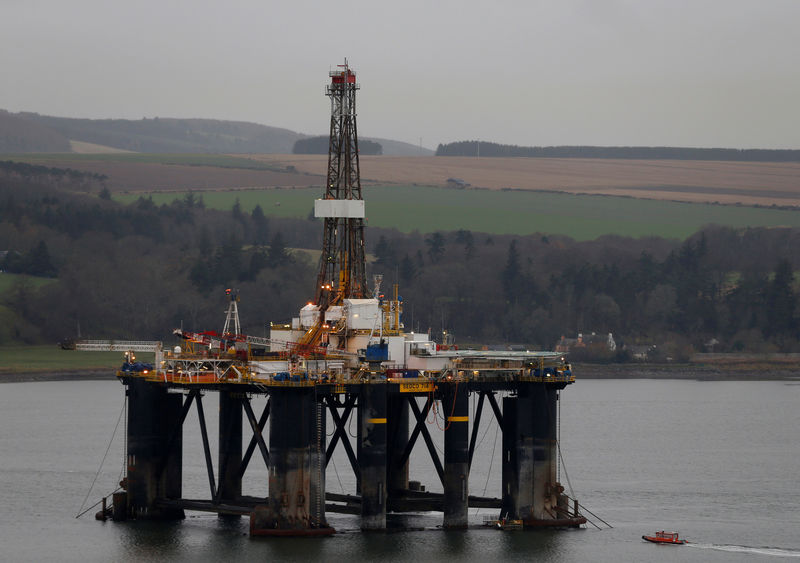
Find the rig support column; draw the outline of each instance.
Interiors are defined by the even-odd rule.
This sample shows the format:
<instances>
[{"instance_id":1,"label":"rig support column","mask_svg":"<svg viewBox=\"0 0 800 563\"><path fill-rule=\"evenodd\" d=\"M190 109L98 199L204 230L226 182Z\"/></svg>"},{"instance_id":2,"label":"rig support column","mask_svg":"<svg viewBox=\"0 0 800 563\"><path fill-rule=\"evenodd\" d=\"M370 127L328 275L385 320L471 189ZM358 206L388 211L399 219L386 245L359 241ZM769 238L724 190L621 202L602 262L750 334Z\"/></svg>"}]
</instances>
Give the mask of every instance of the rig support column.
<instances>
[{"instance_id":1,"label":"rig support column","mask_svg":"<svg viewBox=\"0 0 800 563\"><path fill-rule=\"evenodd\" d=\"M443 527L448 528L464 528L468 525L469 441L469 413L468 390L466 383L448 383L446 387L442 403L442 407L446 417L445 421L444 442L444 514Z\"/></svg>"},{"instance_id":2,"label":"rig support column","mask_svg":"<svg viewBox=\"0 0 800 563\"><path fill-rule=\"evenodd\" d=\"M386 385L366 383L361 386L358 411L359 417L359 438L358 459L361 476L361 529L366 530L381 530L386 528L386 503L387 497L386 474L387 453L386 449L387 435L387 412Z\"/></svg>"},{"instance_id":3,"label":"rig support column","mask_svg":"<svg viewBox=\"0 0 800 563\"><path fill-rule=\"evenodd\" d=\"M127 495L128 515L138 519L184 519L183 509L157 506L158 499L180 499L182 492L182 432L181 415L183 408L182 395L168 393L165 386L141 380L130 379L126 381L128 398L127 445Z\"/></svg>"},{"instance_id":4,"label":"rig support column","mask_svg":"<svg viewBox=\"0 0 800 563\"><path fill-rule=\"evenodd\" d=\"M409 459L401 463L402 454L409 438L409 406L405 397L400 394L395 394L387 396L387 409L388 413L387 422L387 485L390 496L394 491L402 491L409 489Z\"/></svg>"},{"instance_id":5,"label":"rig support column","mask_svg":"<svg viewBox=\"0 0 800 563\"><path fill-rule=\"evenodd\" d=\"M519 519L522 511L520 507L526 503L528 507L533 503L529 496L531 487L525 487L524 480L520 474L520 470L527 466L532 471L532 463L525 463L525 460L532 458L532 441L526 440L520 432L518 420L519 397L504 397L503 402L502 413L503 417L502 438L502 493L501 518ZM523 409L530 406L524 404Z\"/></svg>"},{"instance_id":6,"label":"rig support column","mask_svg":"<svg viewBox=\"0 0 800 563\"><path fill-rule=\"evenodd\" d=\"M555 509L558 502L557 481L557 402L558 394L556 389L551 386L536 386L529 384L525 386L533 392L531 398L532 405L531 414L531 421L533 441L533 477L534 501L532 507L532 518L541 521L556 517Z\"/></svg>"},{"instance_id":7,"label":"rig support column","mask_svg":"<svg viewBox=\"0 0 800 563\"><path fill-rule=\"evenodd\" d=\"M306 535L309 531L327 528L323 502L320 507L316 499L312 499L312 482L319 478L317 449L318 407L313 388L276 388L271 389L271 407L269 437L270 446L269 503L268 507L257 507L251 514L251 535ZM324 494L324 485L314 487L316 494Z\"/></svg>"},{"instance_id":8,"label":"rig support column","mask_svg":"<svg viewBox=\"0 0 800 563\"><path fill-rule=\"evenodd\" d=\"M219 394L219 456L218 461L219 481L216 502L229 503L241 497L242 491L241 477L238 472L242 459L242 413L241 394L230 390L220 389Z\"/></svg>"},{"instance_id":9,"label":"rig support column","mask_svg":"<svg viewBox=\"0 0 800 563\"><path fill-rule=\"evenodd\" d=\"M503 496L501 516L513 519L522 519L526 526L554 525L559 518L556 510L559 494L556 478L557 456L556 449L557 391L555 387L521 381L517 398L505 398L503 404Z\"/></svg>"}]
</instances>

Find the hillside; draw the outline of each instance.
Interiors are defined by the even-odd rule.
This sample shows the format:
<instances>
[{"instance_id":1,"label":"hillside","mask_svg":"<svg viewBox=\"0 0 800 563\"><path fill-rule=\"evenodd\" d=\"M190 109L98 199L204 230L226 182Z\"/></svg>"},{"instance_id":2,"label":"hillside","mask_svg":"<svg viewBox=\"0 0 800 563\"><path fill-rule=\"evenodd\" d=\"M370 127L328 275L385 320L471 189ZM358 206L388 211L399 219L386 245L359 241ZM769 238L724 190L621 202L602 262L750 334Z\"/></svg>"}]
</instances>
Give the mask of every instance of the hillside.
<instances>
[{"instance_id":1,"label":"hillside","mask_svg":"<svg viewBox=\"0 0 800 563\"><path fill-rule=\"evenodd\" d=\"M70 141L61 133L47 126L0 109L0 153L54 152L70 152Z\"/></svg>"},{"instance_id":2,"label":"hillside","mask_svg":"<svg viewBox=\"0 0 800 563\"><path fill-rule=\"evenodd\" d=\"M204 119L146 118L139 120L113 119L80 119L49 116L26 112L15 114L0 110L0 153L59 152L102 153L121 151L165 154L219 153L228 154L290 154L295 142L308 136L290 130L247 122ZM373 139L382 145L384 155L398 156L421 155L420 148L407 143L382 139ZM434 152L424 148L422 154L429 156Z\"/></svg>"},{"instance_id":3,"label":"hillside","mask_svg":"<svg viewBox=\"0 0 800 563\"><path fill-rule=\"evenodd\" d=\"M290 152L294 142L304 136L293 131L246 122L224 121L204 119L184 119L160 118L136 120L114 119L79 119L45 116L33 113L22 113L19 117L33 124L45 127L71 140L89 143L137 152L158 153L279 153Z\"/></svg>"},{"instance_id":4,"label":"hillside","mask_svg":"<svg viewBox=\"0 0 800 563\"><path fill-rule=\"evenodd\" d=\"M434 156L435 152L429 149L408 143L380 138L369 137L368 139L379 144L383 147L383 155L386 156Z\"/></svg>"}]
</instances>

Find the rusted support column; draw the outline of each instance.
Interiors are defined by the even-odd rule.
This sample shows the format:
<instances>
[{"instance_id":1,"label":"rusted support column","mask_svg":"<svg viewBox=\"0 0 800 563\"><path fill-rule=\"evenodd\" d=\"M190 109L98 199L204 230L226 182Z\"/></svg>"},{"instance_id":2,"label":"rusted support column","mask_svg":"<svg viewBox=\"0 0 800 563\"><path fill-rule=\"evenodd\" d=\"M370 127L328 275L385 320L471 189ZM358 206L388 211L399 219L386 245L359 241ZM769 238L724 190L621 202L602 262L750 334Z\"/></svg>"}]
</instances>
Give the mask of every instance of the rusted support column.
<instances>
[{"instance_id":1,"label":"rusted support column","mask_svg":"<svg viewBox=\"0 0 800 563\"><path fill-rule=\"evenodd\" d=\"M324 456L324 423L320 428L318 413L321 406L316 400L313 388L276 388L271 389L270 442L269 505L257 508L251 515L251 533L257 535L308 535L313 530L329 529L325 519L324 502L320 506L319 495L324 495L324 472L320 470L320 455ZM318 445L318 427L321 433L319 437L323 442Z\"/></svg>"},{"instance_id":2,"label":"rusted support column","mask_svg":"<svg viewBox=\"0 0 800 563\"><path fill-rule=\"evenodd\" d=\"M225 389L219 391L219 399L218 484L215 502L220 503L234 503L242 494L241 476L238 471L242 460L242 393ZM237 514L232 518L239 518Z\"/></svg>"},{"instance_id":3,"label":"rusted support column","mask_svg":"<svg viewBox=\"0 0 800 563\"><path fill-rule=\"evenodd\" d=\"M469 414L468 391L466 383L451 383L446 384L442 398L442 409L445 414L444 449L444 512L443 527L448 528L465 528L468 524L469 440Z\"/></svg>"},{"instance_id":4,"label":"rusted support column","mask_svg":"<svg viewBox=\"0 0 800 563\"><path fill-rule=\"evenodd\" d=\"M531 511L532 522L555 519L559 517L556 510L558 499L557 482L557 389L551 386L530 384L531 414L531 426L533 441L533 503Z\"/></svg>"},{"instance_id":5,"label":"rusted support column","mask_svg":"<svg viewBox=\"0 0 800 563\"><path fill-rule=\"evenodd\" d=\"M503 501L501 515L511 519L522 519L526 526L553 525L553 521L560 518L557 508L558 504L559 486L556 482L557 454L556 432L557 410L557 389L553 386L524 382L520 382L517 398L505 398L503 404Z\"/></svg>"},{"instance_id":6,"label":"rusted support column","mask_svg":"<svg viewBox=\"0 0 800 563\"><path fill-rule=\"evenodd\" d=\"M159 507L156 502L160 499L180 499L182 491L182 434L181 430L183 405L181 394L168 393L166 387L156 383L131 378L126 381L128 402L127 469L127 501L129 517L143 519L180 519L184 517L183 509Z\"/></svg>"},{"instance_id":7,"label":"rusted support column","mask_svg":"<svg viewBox=\"0 0 800 563\"><path fill-rule=\"evenodd\" d=\"M358 409L359 423L359 438L358 459L361 477L361 529L366 530L381 530L386 528L386 515L387 487L386 476L387 452L386 448L387 436L387 400L386 385L366 383L361 386Z\"/></svg>"}]
</instances>

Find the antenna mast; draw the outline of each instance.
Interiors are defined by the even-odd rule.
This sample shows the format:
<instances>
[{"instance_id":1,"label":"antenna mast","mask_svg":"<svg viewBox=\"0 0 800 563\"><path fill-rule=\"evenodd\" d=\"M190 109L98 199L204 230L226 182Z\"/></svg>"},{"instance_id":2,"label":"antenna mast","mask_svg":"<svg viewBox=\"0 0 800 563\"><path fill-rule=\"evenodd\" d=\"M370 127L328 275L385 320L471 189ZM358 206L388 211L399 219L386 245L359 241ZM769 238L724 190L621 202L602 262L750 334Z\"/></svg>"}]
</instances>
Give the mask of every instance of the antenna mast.
<instances>
[{"instance_id":1,"label":"antenna mast","mask_svg":"<svg viewBox=\"0 0 800 563\"><path fill-rule=\"evenodd\" d=\"M223 338L230 334L235 335L241 335L241 329L238 310L239 293L239 289L232 289L228 288L225 291L230 300L229 301L224 327L222 333Z\"/></svg>"}]
</instances>

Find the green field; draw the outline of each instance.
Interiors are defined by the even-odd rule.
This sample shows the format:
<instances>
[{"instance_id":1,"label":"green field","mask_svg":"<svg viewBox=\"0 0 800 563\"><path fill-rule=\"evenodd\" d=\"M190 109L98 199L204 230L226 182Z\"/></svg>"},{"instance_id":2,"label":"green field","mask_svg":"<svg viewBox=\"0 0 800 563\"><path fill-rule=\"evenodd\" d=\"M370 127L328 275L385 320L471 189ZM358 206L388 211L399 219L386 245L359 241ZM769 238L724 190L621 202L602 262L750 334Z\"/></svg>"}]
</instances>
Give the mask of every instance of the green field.
<instances>
[{"instance_id":1,"label":"green field","mask_svg":"<svg viewBox=\"0 0 800 563\"><path fill-rule=\"evenodd\" d=\"M37 289L48 284L57 282L57 279L30 276L26 275L7 273L0 273L0 296L8 292L18 283L22 283L29 284L31 289Z\"/></svg>"},{"instance_id":2,"label":"green field","mask_svg":"<svg viewBox=\"0 0 800 563\"><path fill-rule=\"evenodd\" d=\"M562 193L523 191L459 190L416 186L364 187L368 225L396 229L405 232L417 230L423 233L464 229L478 232L525 235L537 233L566 235L578 240L589 240L608 234L637 237L654 236L683 239L709 224L737 227L800 227L800 211L752 207L686 203L606 196L575 195ZM321 196L322 188L274 189L243 191L203 191L202 196L207 208L230 209L238 197L243 210L250 211L259 203L267 215L306 218L313 209L313 200ZM149 194L157 204L168 203L186 194L177 192ZM141 194L115 194L113 199L126 203L134 202Z\"/></svg>"},{"instance_id":3,"label":"green field","mask_svg":"<svg viewBox=\"0 0 800 563\"><path fill-rule=\"evenodd\" d=\"M110 162L167 164L197 166L209 166L227 168L282 171L286 169L271 163L263 162L244 157L239 157L214 154L174 154L130 153L87 154L67 153L37 153L35 154L15 154L3 155L0 160L10 160L35 164L40 163L50 167L53 161L61 162L68 161L77 163L86 162Z\"/></svg>"},{"instance_id":4,"label":"green field","mask_svg":"<svg viewBox=\"0 0 800 563\"><path fill-rule=\"evenodd\" d=\"M123 354L119 352L97 352L69 351L61 350L56 344L40 346L0 346L0 377L5 373L44 372L55 372L67 370L102 369L116 370L123 363ZM142 361L152 361L152 354L142 354Z\"/></svg>"}]
</instances>

